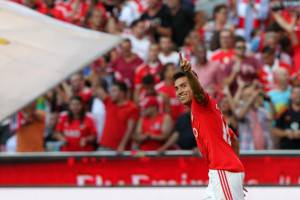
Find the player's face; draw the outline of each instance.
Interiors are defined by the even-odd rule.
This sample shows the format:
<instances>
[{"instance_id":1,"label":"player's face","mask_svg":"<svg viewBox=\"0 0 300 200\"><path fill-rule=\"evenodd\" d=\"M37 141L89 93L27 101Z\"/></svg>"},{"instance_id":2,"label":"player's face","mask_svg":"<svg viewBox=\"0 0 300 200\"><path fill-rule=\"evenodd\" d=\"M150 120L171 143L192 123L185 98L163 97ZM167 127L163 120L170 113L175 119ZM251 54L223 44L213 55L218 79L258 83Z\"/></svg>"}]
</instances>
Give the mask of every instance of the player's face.
<instances>
[{"instance_id":1,"label":"player's face","mask_svg":"<svg viewBox=\"0 0 300 200\"><path fill-rule=\"evenodd\" d=\"M178 78L175 82L175 85L176 95L180 102L185 105L190 105L192 100L192 96L193 96L192 90L188 82L188 81L187 77L180 77L182 78Z\"/></svg>"}]
</instances>

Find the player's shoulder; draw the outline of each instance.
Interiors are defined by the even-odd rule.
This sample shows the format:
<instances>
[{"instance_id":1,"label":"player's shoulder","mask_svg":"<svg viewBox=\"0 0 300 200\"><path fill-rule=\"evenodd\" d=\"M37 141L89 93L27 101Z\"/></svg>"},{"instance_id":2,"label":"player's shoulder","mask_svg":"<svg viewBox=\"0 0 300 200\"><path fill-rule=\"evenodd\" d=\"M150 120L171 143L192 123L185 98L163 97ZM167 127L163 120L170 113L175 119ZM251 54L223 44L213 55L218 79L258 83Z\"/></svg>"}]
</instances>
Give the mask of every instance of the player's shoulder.
<instances>
[{"instance_id":1,"label":"player's shoulder","mask_svg":"<svg viewBox=\"0 0 300 200\"><path fill-rule=\"evenodd\" d=\"M199 106L204 108L208 108L215 102L212 102L212 99L210 95L206 92L204 92L202 97L201 98L199 97L195 97L195 95L192 99L192 104L194 104L198 106L199 108Z\"/></svg>"}]
</instances>

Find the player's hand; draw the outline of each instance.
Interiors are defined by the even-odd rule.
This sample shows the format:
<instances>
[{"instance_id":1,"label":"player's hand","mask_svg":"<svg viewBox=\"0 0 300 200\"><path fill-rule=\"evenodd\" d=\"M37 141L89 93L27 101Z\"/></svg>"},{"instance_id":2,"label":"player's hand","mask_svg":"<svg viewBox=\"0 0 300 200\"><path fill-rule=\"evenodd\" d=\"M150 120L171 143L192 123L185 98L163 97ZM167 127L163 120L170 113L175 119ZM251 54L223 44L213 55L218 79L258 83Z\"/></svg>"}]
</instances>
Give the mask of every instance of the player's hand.
<instances>
[{"instance_id":1,"label":"player's hand","mask_svg":"<svg viewBox=\"0 0 300 200\"><path fill-rule=\"evenodd\" d=\"M189 61L181 54L183 53L179 53L180 65L181 70L184 72L190 72L191 70L191 65Z\"/></svg>"}]
</instances>

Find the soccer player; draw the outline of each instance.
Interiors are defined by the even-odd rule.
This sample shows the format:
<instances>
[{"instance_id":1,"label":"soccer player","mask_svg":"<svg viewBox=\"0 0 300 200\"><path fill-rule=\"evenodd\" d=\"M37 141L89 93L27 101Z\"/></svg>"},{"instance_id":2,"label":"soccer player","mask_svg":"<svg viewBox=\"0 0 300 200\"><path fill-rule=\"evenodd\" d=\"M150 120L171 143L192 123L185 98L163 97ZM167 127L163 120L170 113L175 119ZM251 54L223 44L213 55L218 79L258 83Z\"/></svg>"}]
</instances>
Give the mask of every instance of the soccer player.
<instances>
[{"instance_id":1,"label":"soccer player","mask_svg":"<svg viewBox=\"0 0 300 200\"><path fill-rule=\"evenodd\" d=\"M189 61L180 55L180 65L181 71L177 72L173 77L177 97L181 103L191 108L191 121L194 135L196 139L198 147L209 168L209 182L205 199L216 200L244 200L243 186L244 172L244 167L238 157L238 143L237 138L232 130L227 125L216 103L204 90L201 86L195 74L191 69L191 65Z\"/></svg>"}]
</instances>

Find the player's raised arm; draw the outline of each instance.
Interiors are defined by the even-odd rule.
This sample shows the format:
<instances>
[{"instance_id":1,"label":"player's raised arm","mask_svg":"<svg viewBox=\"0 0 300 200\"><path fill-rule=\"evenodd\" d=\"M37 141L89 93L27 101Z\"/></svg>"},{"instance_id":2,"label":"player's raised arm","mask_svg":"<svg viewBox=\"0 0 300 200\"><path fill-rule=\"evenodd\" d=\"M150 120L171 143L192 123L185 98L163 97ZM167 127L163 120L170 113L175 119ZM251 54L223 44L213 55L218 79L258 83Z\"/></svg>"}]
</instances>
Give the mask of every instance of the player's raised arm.
<instances>
[{"instance_id":1,"label":"player's raised arm","mask_svg":"<svg viewBox=\"0 0 300 200\"><path fill-rule=\"evenodd\" d=\"M192 89L194 98L200 103L202 104L206 104L207 102L207 97L204 90L201 85L193 71L192 71L190 62L185 58L183 57L181 53L179 53L180 61L180 66L181 70L185 73L188 79L191 89Z\"/></svg>"}]
</instances>

